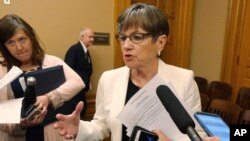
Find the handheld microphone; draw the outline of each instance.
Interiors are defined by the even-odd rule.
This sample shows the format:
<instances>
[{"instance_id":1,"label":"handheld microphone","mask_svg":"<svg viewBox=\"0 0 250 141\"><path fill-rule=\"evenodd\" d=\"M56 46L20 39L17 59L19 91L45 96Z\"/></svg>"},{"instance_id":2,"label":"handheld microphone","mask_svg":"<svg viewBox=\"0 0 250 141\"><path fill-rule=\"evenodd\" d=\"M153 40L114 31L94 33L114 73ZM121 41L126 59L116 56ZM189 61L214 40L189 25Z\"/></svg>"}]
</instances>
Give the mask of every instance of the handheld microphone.
<instances>
[{"instance_id":1,"label":"handheld microphone","mask_svg":"<svg viewBox=\"0 0 250 141\"><path fill-rule=\"evenodd\" d=\"M159 85L161 86L158 86L156 91L157 95L165 108L168 112L174 122L180 131L185 134L188 134L189 138L193 141L202 141L201 137L198 134L194 128L195 127L195 123L194 122L187 112L183 106L174 94L168 87L164 85Z\"/></svg>"},{"instance_id":2,"label":"handheld microphone","mask_svg":"<svg viewBox=\"0 0 250 141\"><path fill-rule=\"evenodd\" d=\"M36 96L35 87L36 81L35 77L28 77L27 80L27 86L24 93L24 97L22 102L21 115L22 118L32 119L34 115L38 113L39 109L35 108L37 107L33 105L36 101Z\"/></svg>"}]
</instances>

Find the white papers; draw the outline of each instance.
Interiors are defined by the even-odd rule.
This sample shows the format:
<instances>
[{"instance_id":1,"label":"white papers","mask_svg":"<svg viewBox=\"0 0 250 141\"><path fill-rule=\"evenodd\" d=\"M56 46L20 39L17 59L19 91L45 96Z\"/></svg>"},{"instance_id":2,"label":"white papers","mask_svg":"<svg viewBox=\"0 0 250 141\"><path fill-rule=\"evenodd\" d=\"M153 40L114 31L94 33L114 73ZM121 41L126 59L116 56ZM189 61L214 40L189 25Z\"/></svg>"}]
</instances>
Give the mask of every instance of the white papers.
<instances>
[{"instance_id":1,"label":"white papers","mask_svg":"<svg viewBox=\"0 0 250 141\"><path fill-rule=\"evenodd\" d=\"M0 124L5 123L20 123L21 113L22 101L23 98L19 98L17 99L13 99L4 101L0 101Z\"/></svg>"},{"instance_id":2,"label":"white papers","mask_svg":"<svg viewBox=\"0 0 250 141\"><path fill-rule=\"evenodd\" d=\"M5 123L20 123L20 117L21 113L22 101L23 98L18 98L20 99L15 99L3 101L0 101L0 124ZM11 82L23 73L23 71L17 67L15 66L13 66L7 74L6 73L2 79L1 77L0 84L0 89L1 89Z\"/></svg>"},{"instance_id":3,"label":"white papers","mask_svg":"<svg viewBox=\"0 0 250 141\"><path fill-rule=\"evenodd\" d=\"M161 102L156 93L156 90L159 85L167 85L175 94L175 91L172 86L170 82L164 82L157 74L151 81L134 95L128 102L120 113L119 112L118 118L127 128L127 135L130 136L134 127L134 125L138 125L145 128L149 130L159 129L162 131L169 137L173 140L180 138L184 135L179 130L164 107Z\"/></svg>"},{"instance_id":4,"label":"white papers","mask_svg":"<svg viewBox=\"0 0 250 141\"><path fill-rule=\"evenodd\" d=\"M1 89L5 86L10 83L19 76L23 73L23 71L17 67L15 66L13 66L8 73L4 75L4 76L0 81L0 89Z\"/></svg>"}]
</instances>

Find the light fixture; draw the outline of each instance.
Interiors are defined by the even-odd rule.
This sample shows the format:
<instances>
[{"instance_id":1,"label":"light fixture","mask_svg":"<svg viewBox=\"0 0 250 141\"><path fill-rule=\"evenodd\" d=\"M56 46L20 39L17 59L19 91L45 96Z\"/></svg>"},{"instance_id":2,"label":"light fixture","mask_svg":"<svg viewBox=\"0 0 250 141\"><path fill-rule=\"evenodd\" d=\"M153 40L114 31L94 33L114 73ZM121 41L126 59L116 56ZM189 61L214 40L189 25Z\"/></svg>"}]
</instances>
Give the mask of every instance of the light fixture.
<instances>
[{"instance_id":1,"label":"light fixture","mask_svg":"<svg viewBox=\"0 0 250 141\"><path fill-rule=\"evenodd\" d=\"M10 5L10 0L3 0L4 4L9 5Z\"/></svg>"}]
</instances>

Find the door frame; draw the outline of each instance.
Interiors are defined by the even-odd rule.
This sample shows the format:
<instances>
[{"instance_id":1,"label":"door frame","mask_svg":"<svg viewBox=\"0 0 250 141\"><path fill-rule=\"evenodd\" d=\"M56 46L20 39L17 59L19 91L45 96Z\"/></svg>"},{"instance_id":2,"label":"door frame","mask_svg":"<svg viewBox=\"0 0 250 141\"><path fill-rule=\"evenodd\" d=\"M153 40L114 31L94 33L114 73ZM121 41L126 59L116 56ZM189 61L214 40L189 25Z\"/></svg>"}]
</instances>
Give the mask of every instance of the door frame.
<instances>
[{"instance_id":1,"label":"door frame","mask_svg":"<svg viewBox=\"0 0 250 141\"><path fill-rule=\"evenodd\" d=\"M222 67L221 74L221 80L226 82L230 84L231 85L233 90L231 98L231 101L234 102L236 101L236 96L238 92L239 88L237 88L237 83L236 85L237 80L237 76L240 53L240 43L242 36L244 17L244 13L246 5L246 0L230 0L229 10L228 19L225 37L223 53Z\"/></svg>"}]
</instances>

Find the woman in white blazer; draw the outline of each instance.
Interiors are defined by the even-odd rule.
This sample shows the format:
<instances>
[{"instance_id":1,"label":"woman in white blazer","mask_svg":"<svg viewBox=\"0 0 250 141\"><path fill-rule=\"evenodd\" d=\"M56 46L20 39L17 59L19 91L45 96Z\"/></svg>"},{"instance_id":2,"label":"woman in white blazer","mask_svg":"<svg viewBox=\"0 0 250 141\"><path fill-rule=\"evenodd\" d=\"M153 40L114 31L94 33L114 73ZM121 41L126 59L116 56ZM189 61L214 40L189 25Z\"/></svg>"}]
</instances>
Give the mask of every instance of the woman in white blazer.
<instances>
[{"instance_id":1,"label":"woman in white blazer","mask_svg":"<svg viewBox=\"0 0 250 141\"><path fill-rule=\"evenodd\" d=\"M166 43L169 32L169 26L167 20L164 15L159 9L151 5L136 3L122 13L118 18L118 33L116 37L119 41L121 45L123 57L126 66L116 69L104 72L99 80L96 98L96 111L93 120L89 121L79 121L79 117L78 114L81 109L82 104L79 104L74 113L70 115L56 115L60 122L55 123L54 127L59 130L61 135L69 139L75 137L77 141L97 141L102 140L111 134L112 141L126 141L130 139L126 134L126 128L117 118L117 116L121 111L126 103L137 91L148 83L156 74L166 81L171 81L176 92L178 98L188 106L192 112L201 111L201 106L198 88L194 80L194 75L192 71L174 66L165 64L159 57ZM185 135L179 140L190 140L187 135Z\"/></svg>"}]
</instances>

